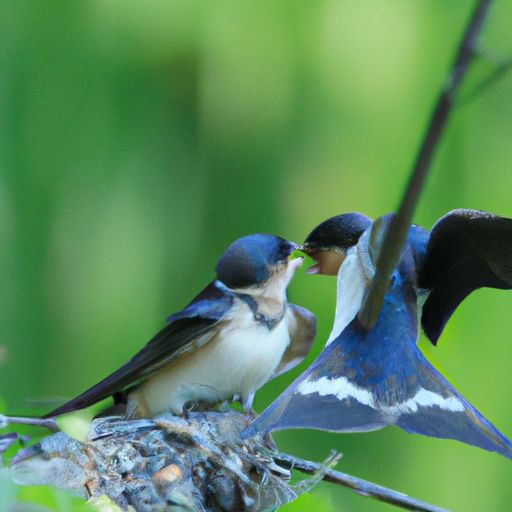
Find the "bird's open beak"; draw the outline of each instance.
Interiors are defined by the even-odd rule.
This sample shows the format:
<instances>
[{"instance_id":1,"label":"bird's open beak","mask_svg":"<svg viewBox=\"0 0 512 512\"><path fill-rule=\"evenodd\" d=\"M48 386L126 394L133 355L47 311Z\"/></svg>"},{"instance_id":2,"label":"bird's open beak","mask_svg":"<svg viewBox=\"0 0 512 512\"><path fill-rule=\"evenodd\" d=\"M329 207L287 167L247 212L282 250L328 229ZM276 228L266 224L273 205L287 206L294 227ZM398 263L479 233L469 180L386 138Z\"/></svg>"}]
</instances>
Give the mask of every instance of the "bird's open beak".
<instances>
[{"instance_id":1,"label":"bird's open beak","mask_svg":"<svg viewBox=\"0 0 512 512\"><path fill-rule=\"evenodd\" d=\"M314 264L305 270L305 274L312 275L320 274L327 275L336 275L341 264L344 258L344 254L338 251L316 248L318 247L313 247L306 243L302 245L301 251L315 260Z\"/></svg>"},{"instance_id":2,"label":"bird's open beak","mask_svg":"<svg viewBox=\"0 0 512 512\"><path fill-rule=\"evenodd\" d=\"M314 254L319 252L313 248L306 243L307 244L302 244L299 248L302 252L314 259L316 260L315 256L316 255ZM319 262L317 260L317 262L309 267L305 270L305 273L311 275L317 274L321 272L321 267Z\"/></svg>"},{"instance_id":3,"label":"bird's open beak","mask_svg":"<svg viewBox=\"0 0 512 512\"><path fill-rule=\"evenodd\" d=\"M320 274L321 272L321 268L319 263L312 265L305 270L305 274L311 275Z\"/></svg>"}]
</instances>

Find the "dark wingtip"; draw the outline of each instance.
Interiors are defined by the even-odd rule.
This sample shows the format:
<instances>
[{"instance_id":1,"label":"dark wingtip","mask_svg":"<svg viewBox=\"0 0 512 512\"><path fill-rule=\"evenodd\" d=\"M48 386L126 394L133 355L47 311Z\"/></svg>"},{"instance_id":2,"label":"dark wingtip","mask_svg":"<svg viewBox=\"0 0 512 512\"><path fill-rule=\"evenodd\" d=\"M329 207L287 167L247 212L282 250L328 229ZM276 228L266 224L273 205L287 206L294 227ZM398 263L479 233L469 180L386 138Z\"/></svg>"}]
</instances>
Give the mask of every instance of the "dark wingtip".
<instances>
[{"instance_id":1,"label":"dark wingtip","mask_svg":"<svg viewBox=\"0 0 512 512\"><path fill-rule=\"evenodd\" d=\"M421 318L421 327L426 336L432 345L437 346L437 343L446 324L446 322L441 325L429 314L429 310L427 304L425 304ZM425 307L428 309L425 312Z\"/></svg>"},{"instance_id":2,"label":"dark wingtip","mask_svg":"<svg viewBox=\"0 0 512 512\"><path fill-rule=\"evenodd\" d=\"M93 404L91 403L84 403L73 400L67 402L48 413L40 417L43 419L52 419L59 416L76 411L80 410Z\"/></svg>"},{"instance_id":3,"label":"dark wingtip","mask_svg":"<svg viewBox=\"0 0 512 512\"><path fill-rule=\"evenodd\" d=\"M439 338L442 332L442 328L436 327L434 325L427 323L425 315L422 315L422 328L426 336L433 346L437 346Z\"/></svg>"},{"instance_id":4,"label":"dark wingtip","mask_svg":"<svg viewBox=\"0 0 512 512\"><path fill-rule=\"evenodd\" d=\"M64 406L60 406L62 407L57 408L46 414L41 416L41 419L52 419L56 417L64 414L68 412L71 412L71 410L68 411L66 407Z\"/></svg>"}]
</instances>

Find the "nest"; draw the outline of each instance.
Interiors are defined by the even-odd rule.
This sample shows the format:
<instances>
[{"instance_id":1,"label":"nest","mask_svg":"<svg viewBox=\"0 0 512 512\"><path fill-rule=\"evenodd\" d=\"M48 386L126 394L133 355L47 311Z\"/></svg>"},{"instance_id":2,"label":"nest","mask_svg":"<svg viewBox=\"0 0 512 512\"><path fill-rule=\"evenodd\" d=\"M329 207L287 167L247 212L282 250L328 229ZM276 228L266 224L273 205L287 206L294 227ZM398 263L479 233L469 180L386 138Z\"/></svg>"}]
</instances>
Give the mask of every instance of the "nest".
<instances>
[{"instance_id":1,"label":"nest","mask_svg":"<svg viewBox=\"0 0 512 512\"><path fill-rule=\"evenodd\" d=\"M21 450L12 461L11 468L15 482L26 485L43 484L70 490L91 501L106 496L121 509L142 512L170 511L255 512L271 510L291 501L323 476L316 476L305 485L291 486L289 482L291 475L290 467L277 458L277 453L270 437L257 436L245 441L241 440L240 433L248 424L249 418L235 411L225 412L190 413L187 418L165 414L150 420L125 420L119 416L96 419L92 422L86 442L82 443L61 432L50 435L37 444Z\"/></svg>"}]
</instances>

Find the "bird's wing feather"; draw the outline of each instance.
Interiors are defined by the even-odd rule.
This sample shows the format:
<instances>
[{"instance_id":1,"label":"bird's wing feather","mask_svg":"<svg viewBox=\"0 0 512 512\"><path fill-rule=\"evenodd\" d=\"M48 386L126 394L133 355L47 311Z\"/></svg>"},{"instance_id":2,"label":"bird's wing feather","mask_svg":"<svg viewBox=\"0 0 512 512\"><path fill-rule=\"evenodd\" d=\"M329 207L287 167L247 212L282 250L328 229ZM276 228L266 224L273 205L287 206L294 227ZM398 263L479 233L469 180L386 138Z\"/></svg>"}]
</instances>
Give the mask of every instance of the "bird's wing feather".
<instances>
[{"instance_id":1,"label":"bird's wing feather","mask_svg":"<svg viewBox=\"0 0 512 512\"><path fill-rule=\"evenodd\" d=\"M504 456L512 459L512 443L454 389L448 381L428 363L420 352L416 348L417 366L418 390L413 397L402 403L402 411L396 422L397 426L408 432L441 438L454 439L490 451L495 451Z\"/></svg>"},{"instance_id":2,"label":"bird's wing feather","mask_svg":"<svg viewBox=\"0 0 512 512\"><path fill-rule=\"evenodd\" d=\"M257 417L244 433L244 437L249 437L255 433L294 428L309 428L340 432L360 432L374 430L385 427L388 423L379 410L374 407L371 392L363 387L362 382L356 381L351 354L345 352L344 347L350 345L355 347L364 345L367 332L357 325L357 320L353 320L336 340L327 345L314 362L264 411Z\"/></svg>"},{"instance_id":3,"label":"bird's wing feather","mask_svg":"<svg viewBox=\"0 0 512 512\"><path fill-rule=\"evenodd\" d=\"M206 288L184 309L168 318L168 324L160 331L134 356L124 365L116 371L83 393L44 416L51 417L87 407L121 391L128 386L142 379L185 353L200 347L212 339L217 333L216 324L220 324L224 316L232 305L233 297L217 286L215 281Z\"/></svg>"},{"instance_id":4,"label":"bird's wing feather","mask_svg":"<svg viewBox=\"0 0 512 512\"><path fill-rule=\"evenodd\" d=\"M364 432L378 429L395 424L408 432L443 438L455 439L512 458L512 444L488 421L459 394L424 358L415 343L416 331L414 324L400 333L393 319L393 312L389 308L372 331L366 332L358 323L357 319L353 320L336 340L327 346L311 366L293 383L248 427L243 436L248 437L258 432L295 428L310 428L338 432ZM392 337L393 330L397 336Z\"/></svg>"},{"instance_id":5,"label":"bird's wing feather","mask_svg":"<svg viewBox=\"0 0 512 512\"><path fill-rule=\"evenodd\" d=\"M432 343L436 343L446 323L459 304L473 291L481 287L490 287L504 289L512 289L512 220L476 210L454 210L440 219L432 229L423 263L419 268L418 285L430 291L422 311L422 327Z\"/></svg>"},{"instance_id":6,"label":"bird's wing feather","mask_svg":"<svg viewBox=\"0 0 512 512\"><path fill-rule=\"evenodd\" d=\"M294 304L288 304L287 318L290 335L290 343L282 358L280 363L272 377L276 377L290 370L299 364L305 358L312 346L316 333L316 318L314 314L308 310Z\"/></svg>"}]
</instances>

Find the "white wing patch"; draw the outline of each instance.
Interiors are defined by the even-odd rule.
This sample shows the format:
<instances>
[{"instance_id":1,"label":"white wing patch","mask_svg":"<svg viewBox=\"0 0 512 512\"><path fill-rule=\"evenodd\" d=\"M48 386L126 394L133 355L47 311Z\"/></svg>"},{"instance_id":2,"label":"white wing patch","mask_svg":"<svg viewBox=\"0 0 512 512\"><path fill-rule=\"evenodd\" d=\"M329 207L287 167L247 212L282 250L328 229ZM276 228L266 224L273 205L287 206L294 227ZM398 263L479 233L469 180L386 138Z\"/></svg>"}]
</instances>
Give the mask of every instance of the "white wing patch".
<instances>
[{"instance_id":1,"label":"white wing patch","mask_svg":"<svg viewBox=\"0 0 512 512\"><path fill-rule=\"evenodd\" d=\"M347 378L342 376L333 379L326 377L321 377L317 380L312 380L310 377L301 383L297 390L300 394L305 395L317 393L321 396L332 395L341 401L347 398L352 397L362 404L374 407L373 403L374 401L372 393L360 387L356 386L349 382Z\"/></svg>"},{"instance_id":2,"label":"white wing patch","mask_svg":"<svg viewBox=\"0 0 512 512\"><path fill-rule=\"evenodd\" d=\"M423 407L438 406L442 409L454 412L459 412L464 410L464 405L457 397L453 396L446 398L434 392L421 388L420 388L412 398L406 401L390 407L391 409L396 408L402 413L414 413L418 411L418 407Z\"/></svg>"},{"instance_id":3,"label":"white wing patch","mask_svg":"<svg viewBox=\"0 0 512 512\"><path fill-rule=\"evenodd\" d=\"M314 380L310 377L300 384L296 391L302 395L306 395L317 393L321 396L332 395L341 401L348 398L352 398L356 400L360 403L371 407L382 412L386 416L396 416L402 414L414 413L418 411L419 407L428 407L437 406L444 410L455 412L460 412L464 410L464 405L462 401L455 396L445 397L437 393L427 390L424 388L419 388L415 395L409 399L403 402L399 402L393 405L389 405L378 402L370 391L353 384L345 377L329 378L324 376Z\"/></svg>"}]
</instances>

